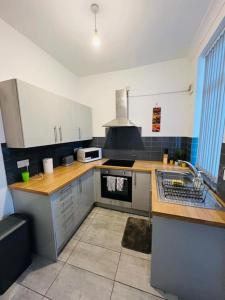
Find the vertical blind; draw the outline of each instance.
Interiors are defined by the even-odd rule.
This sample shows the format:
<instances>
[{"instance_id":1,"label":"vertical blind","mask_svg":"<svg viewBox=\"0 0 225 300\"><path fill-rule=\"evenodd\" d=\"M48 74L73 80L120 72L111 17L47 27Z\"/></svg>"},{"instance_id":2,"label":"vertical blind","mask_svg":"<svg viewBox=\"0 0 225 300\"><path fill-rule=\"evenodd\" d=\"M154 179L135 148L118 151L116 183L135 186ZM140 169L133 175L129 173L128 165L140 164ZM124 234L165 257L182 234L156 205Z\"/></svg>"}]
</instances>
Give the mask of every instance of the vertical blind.
<instances>
[{"instance_id":1,"label":"vertical blind","mask_svg":"<svg viewBox=\"0 0 225 300\"><path fill-rule=\"evenodd\" d=\"M204 81L203 85L201 118L199 140L197 158L197 167L203 171L213 182L217 181L219 167L221 146L223 141L225 122L225 30L223 30L217 39L209 50L205 55Z\"/></svg>"}]
</instances>

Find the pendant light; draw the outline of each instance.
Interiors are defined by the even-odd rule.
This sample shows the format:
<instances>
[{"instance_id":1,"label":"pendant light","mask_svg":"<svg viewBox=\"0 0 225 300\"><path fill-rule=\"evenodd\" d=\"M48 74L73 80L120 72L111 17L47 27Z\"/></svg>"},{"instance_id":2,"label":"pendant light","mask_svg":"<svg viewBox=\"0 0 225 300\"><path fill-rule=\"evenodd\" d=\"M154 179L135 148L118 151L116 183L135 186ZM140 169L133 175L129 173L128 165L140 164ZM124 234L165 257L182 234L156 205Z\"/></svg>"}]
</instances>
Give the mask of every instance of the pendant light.
<instances>
[{"instance_id":1,"label":"pendant light","mask_svg":"<svg viewBox=\"0 0 225 300\"><path fill-rule=\"evenodd\" d=\"M92 43L95 48L99 48L101 44L101 41L97 30L96 21L96 14L98 13L99 9L99 8L98 4L93 3L92 5L91 3L91 10L94 15L95 26L94 29L94 34L92 39Z\"/></svg>"}]
</instances>

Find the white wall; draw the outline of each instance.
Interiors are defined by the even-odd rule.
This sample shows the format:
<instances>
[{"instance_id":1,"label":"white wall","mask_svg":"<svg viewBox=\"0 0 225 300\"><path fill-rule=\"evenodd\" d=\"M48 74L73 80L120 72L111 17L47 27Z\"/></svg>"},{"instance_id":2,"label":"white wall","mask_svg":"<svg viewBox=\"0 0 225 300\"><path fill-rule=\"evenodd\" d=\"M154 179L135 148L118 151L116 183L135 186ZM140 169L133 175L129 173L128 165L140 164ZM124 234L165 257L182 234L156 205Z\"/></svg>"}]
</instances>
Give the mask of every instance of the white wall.
<instances>
[{"instance_id":1,"label":"white wall","mask_svg":"<svg viewBox=\"0 0 225 300\"><path fill-rule=\"evenodd\" d=\"M80 89L82 101L93 108L93 124L94 136L104 136L105 131L102 125L115 117L115 90L129 86L131 95L139 95L181 90L186 90L191 82L190 76L191 70L191 64L185 59L177 59L136 68L85 77L80 77ZM142 128L142 136L188 136L192 134L193 112L193 98L186 94L172 94L166 95L146 97L130 98L130 119ZM151 128L152 108L157 102L162 108L162 124L160 133L152 133Z\"/></svg>"},{"instance_id":2,"label":"white wall","mask_svg":"<svg viewBox=\"0 0 225 300\"><path fill-rule=\"evenodd\" d=\"M27 82L72 99L79 101L79 94L77 77L66 69L55 60L22 35L20 34L0 19L0 35L1 39L0 54L0 81L6 80L12 78L18 78ZM8 190L5 176L5 172L1 149L0 150L0 219L5 215L11 213L13 209L12 205L11 196ZM2 123L0 118L0 141L2 144L5 140L2 128Z\"/></svg>"}]
</instances>

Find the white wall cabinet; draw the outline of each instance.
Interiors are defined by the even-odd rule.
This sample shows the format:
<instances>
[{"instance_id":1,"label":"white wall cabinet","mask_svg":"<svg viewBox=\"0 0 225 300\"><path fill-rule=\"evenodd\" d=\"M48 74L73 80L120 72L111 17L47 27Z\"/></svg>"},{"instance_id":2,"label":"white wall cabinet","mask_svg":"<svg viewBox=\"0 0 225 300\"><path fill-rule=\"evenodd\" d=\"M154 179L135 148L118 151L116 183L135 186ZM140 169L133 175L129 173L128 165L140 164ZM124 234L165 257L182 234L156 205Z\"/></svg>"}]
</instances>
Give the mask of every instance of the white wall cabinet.
<instances>
[{"instance_id":1,"label":"white wall cabinet","mask_svg":"<svg viewBox=\"0 0 225 300\"><path fill-rule=\"evenodd\" d=\"M6 140L8 147L15 148L24 148L70 142L91 139L92 137L92 113L90 108L70 100L24 82L16 79L12 79L0 83L0 99L3 122Z\"/></svg>"},{"instance_id":2,"label":"white wall cabinet","mask_svg":"<svg viewBox=\"0 0 225 300\"><path fill-rule=\"evenodd\" d=\"M91 108L84 105L79 104L74 102L73 111L74 121L73 119L74 128L78 130L78 140L83 141L81 140L85 140L92 139L93 135L92 130L92 113Z\"/></svg>"},{"instance_id":3,"label":"white wall cabinet","mask_svg":"<svg viewBox=\"0 0 225 300\"><path fill-rule=\"evenodd\" d=\"M150 200L151 186L151 176L149 173L139 172L133 172L133 176L132 203L132 208L135 209L143 211L150 212L150 204L151 198Z\"/></svg>"},{"instance_id":4,"label":"white wall cabinet","mask_svg":"<svg viewBox=\"0 0 225 300\"><path fill-rule=\"evenodd\" d=\"M57 123L58 135L58 139L60 143L65 143L69 142L78 141L79 140L79 136L78 131L73 125L73 117L74 119L73 112L73 106L77 104L72 101L61 97L60 96L57 102L58 102L58 113L56 121ZM79 103L78 106L79 108Z\"/></svg>"}]
</instances>

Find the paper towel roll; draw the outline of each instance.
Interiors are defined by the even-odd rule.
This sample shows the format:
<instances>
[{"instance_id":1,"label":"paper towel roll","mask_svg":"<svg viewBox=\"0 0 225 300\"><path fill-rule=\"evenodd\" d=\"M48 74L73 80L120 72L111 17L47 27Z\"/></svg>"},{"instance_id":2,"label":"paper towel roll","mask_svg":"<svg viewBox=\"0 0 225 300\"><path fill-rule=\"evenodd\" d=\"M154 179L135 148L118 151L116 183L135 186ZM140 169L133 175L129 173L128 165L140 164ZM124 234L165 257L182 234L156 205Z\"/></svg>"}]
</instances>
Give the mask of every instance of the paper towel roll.
<instances>
[{"instance_id":1,"label":"paper towel roll","mask_svg":"<svg viewBox=\"0 0 225 300\"><path fill-rule=\"evenodd\" d=\"M49 174L53 173L53 159L51 158L46 158L44 159L43 160L43 166L44 172L45 174Z\"/></svg>"}]
</instances>

